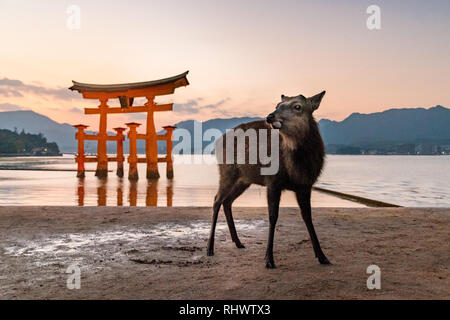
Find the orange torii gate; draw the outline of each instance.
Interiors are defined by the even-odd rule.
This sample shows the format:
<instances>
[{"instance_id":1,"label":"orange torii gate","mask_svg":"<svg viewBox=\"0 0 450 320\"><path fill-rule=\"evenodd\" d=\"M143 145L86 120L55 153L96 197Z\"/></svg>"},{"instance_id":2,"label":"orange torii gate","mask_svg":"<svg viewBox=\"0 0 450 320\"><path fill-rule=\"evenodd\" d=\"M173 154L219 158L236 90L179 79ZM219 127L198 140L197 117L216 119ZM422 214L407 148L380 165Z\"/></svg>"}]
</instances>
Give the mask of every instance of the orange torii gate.
<instances>
[{"instance_id":1,"label":"orange torii gate","mask_svg":"<svg viewBox=\"0 0 450 320\"><path fill-rule=\"evenodd\" d=\"M135 83L105 85L80 83L73 81L73 86L68 89L78 91L85 99L99 99L100 105L96 108L85 108L85 114L100 114L98 135L87 135L84 131L87 126L81 125L74 126L78 129L76 136L78 140L78 154L76 160L78 164L78 177L84 177L84 162L97 162L96 177L106 177L108 170L108 161L118 161L117 175L123 176L123 165L120 171L120 165L123 161L123 128L115 128L117 135L112 137L107 134L107 114L115 114L147 112L146 134L137 134L136 129L139 124L127 124L131 131L127 134L130 138L130 156L128 160L130 166L129 179L137 179L137 162L147 162L147 179L159 179L157 162L167 162L167 177L173 177L171 150L171 140L173 127L164 127L168 133L164 135L157 135L154 122L154 111L172 111L173 103L160 105L154 102L156 96L173 94L176 88L189 85L187 78L188 71L179 75L164 79ZM97 140L97 156L93 158L84 156L84 140ZM137 160L136 150L136 139L145 139L146 158ZM157 140L167 140L167 157L158 159ZM117 141L117 156L108 158L107 153L107 141ZM147 100L144 106L133 106L133 102L136 97L143 97ZM109 99L119 99L121 107L111 107L107 104ZM134 150L131 150L133 142Z\"/></svg>"}]
</instances>

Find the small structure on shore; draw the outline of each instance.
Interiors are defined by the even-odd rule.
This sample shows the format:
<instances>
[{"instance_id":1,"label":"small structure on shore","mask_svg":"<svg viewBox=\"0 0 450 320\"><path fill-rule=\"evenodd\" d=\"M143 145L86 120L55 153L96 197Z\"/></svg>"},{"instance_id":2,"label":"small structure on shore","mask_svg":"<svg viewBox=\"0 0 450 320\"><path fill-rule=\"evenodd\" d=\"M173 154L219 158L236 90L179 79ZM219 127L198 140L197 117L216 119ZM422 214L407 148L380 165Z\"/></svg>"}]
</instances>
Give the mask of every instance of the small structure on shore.
<instances>
[{"instance_id":1,"label":"small structure on shore","mask_svg":"<svg viewBox=\"0 0 450 320\"><path fill-rule=\"evenodd\" d=\"M112 136L107 134L107 114L114 114L147 112L146 131L144 135L137 132L138 123L128 123L129 153L128 161L129 165L129 180L138 180L137 163L147 163L147 179L159 179L158 162L167 162L167 178L173 178L172 151L172 133L175 127L171 126L165 126L166 133L162 135L157 135L154 122L154 112L161 111L171 111L174 103L159 105L154 102L156 96L173 94L176 88L189 85L187 78L188 71L179 75L164 79L135 83L105 85L80 83L73 81L73 86L68 89L78 91L85 99L99 99L100 105L96 108L85 108L85 114L100 114L98 134L86 134L84 130L88 127L82 124L73 126L78 129L75 137L78 141L78 154L76 158L78 165L77 177L85 177L84 162L97 162L96 176L102 178L107 176L109 161L117 162L117 176L123 176L123 166L124 158L123 154L124 128L114 128L116 135ZM97 140L97 156L89 157L84 154L84 140ZM117 141L117 157L107 157L107 141ZM145 148L146 154L145 158L138 158L136 141L140 139L145 140ZM163 157L158 157L157 140L167 141L167 155ZM148 99L143 106L133 106L134 98L141 97ZM111 99L119 99L121 107L110 107L107 102Z\"/></svg>"}]
</instances>

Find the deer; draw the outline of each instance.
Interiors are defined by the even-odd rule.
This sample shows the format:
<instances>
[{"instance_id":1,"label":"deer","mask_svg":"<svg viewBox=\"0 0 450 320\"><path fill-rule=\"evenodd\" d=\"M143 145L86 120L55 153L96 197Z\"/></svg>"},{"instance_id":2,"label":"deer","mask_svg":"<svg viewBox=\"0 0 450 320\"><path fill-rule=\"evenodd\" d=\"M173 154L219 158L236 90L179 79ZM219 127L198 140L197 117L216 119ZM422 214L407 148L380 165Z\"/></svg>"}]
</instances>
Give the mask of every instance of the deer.
<instances>
[{"instance_id":1,"label":"deer","mask_svg":"<svg viewBox=\"0 0 450 320\"><path fill-rule=\"evenodd\" d=\"M223 208L231 238L237 248L245 248L238 236L232 214L232 203L253 184L266 186L269 220L269 230L265 261L266 268L270 269L277 268L274 261L273 250L275 229L278 218L281 193L285 190L293 191L301 211L301 215L308 231L315 255L321 265L331 264L322 250L313 224L311 210L311 190L320 175L324 164L325 156L325 147L316 121L313 114L319 107L325 92L307 98L301 94L292 97L281 95L281 101L276 105L276 109L271 113L265 119L242 124L231 130L246 132L250 130L263 131L267 134L260 134L256 141L258 149L262 142L266 143L270 152L274 152L274 145L270 137L274 133L278 134L279 162L277 171L272 174L262 174L262 168L268 165L258 160L254 164L248 161L249 151L252 147L250 138L246 136L244 152L247 156L244 163L223 161L223 156L231 146L237 147L238 137L232 136L232 143L226 143L227 133L216 141L216 156L222 155L218 164L219 174L219 188L214 200L211 227L207 248L207 256L214 256L214 241L216 225L220 208Z\"/></svg>"}]
</instances>

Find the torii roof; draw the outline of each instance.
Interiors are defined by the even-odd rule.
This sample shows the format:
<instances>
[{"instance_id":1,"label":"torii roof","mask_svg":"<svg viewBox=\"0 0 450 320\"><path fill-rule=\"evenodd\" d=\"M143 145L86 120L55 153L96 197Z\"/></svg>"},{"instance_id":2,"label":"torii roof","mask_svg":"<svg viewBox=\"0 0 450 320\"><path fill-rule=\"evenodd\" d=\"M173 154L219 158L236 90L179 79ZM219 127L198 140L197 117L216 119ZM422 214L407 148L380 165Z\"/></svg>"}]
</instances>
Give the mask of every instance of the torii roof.
<instances>
[{"instance_id":1,"label":"torii roof","mask_svg":"<svg viewBox=\"0 0 450 320\"><path fill-rule=\"evenodd\" d=\"M73 85L68 89L75 90L81 93L86 92L122 93L129 90L150 89L164 85L173 85L173 88L190 85L186 77L189 71L183 73L172 77L157 80L142 82L133 83L115 84L90 84L73 81Z\"/></svg>"}]
</instances>

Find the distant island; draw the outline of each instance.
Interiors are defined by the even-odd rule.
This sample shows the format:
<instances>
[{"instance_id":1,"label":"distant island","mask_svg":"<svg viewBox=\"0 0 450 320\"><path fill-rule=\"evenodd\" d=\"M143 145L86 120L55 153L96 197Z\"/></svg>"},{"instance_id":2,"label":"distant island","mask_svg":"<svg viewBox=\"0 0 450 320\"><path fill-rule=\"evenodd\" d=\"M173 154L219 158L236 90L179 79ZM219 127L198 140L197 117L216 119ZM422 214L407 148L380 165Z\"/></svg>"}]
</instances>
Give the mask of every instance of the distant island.
<instances>
[{"instance_id":1,"label":"distant island","mask_svg":"<svg viewBox=\"0 0 450 320\"><path fill-rule=\"evenodd\" d=\"M57 156L61 155L58 145L54 142L47 142L47 140L41 133L35 134L26 133L22 130L21 132L13 131L5 129L0 129L0 156Z\"/></svg>"},{"instance_id":2,"label":"distant island","mask_svg":"<svg viewBox=\"0 0 450 320\"><path fill-rule=\"evenodd\" d=\"M391 109L381 112L366 114L354 113L340 122L323 119L319 121L320 130L327 147L327 153L334 154L404 155L450 155L450 109L439 105L428 109L422 108L407 108Z\"/></svg>"},{"instance_id":3,"label":"distant island","mask_svg":"<svg viewBox=\"0 0 450 320\"><path fill-rule=\"evenodd\" d=\"M381 112L366 114L354 113L341 121L322 119L318 122L320 131L324 140L328 154L337 154L404 155L450 155L450 109L439 105L429 108L405 108L391 109ZM50 141L55 141L64 153L76 153L75 129L69 124L65 123L61 124L47 117L29 110L0 112L0 129L14 130L14 128L36 134L41 133ZM259 117L240 117L236 118L211 119L201 122L204 131L210 128L218 129L223 132L242 123L263 119ZM195 120L188 120L173 124L178 128L186 129L193 135ZM96 143L93 141L86 141L86 153L96 153ZM144 142L138 141L138 153L146 152ZM108 152L114 153L116 147L114 142L108 142ZM193 153L201 153L203 148L210 142L204 142L201 150L196 150L192 140L192 147ZM158 143L158 149L159 153L165 153L165 143ZM128 151L128 139L123 146Z\"/></svg>"},{"instance_id":4,"label":"distant island","mask_svg":"<svg viewBox=\"0 0 450 320\"><path fill-rule=\"evenodd\" d=\"M450 155L450 109L438 105L427 109L423 108L413 108L391 109L381 112L366 114L354 113L342 121L333 121L326 119L322 119L318 122L319 128L325 144L327 154L368 155ZM264 119L243 117L241 118L219 119L212 119L201 123L204 131L215 127L223 132L242 123ZM188 120L176 124L176 128L182 128L192 133L196 120ZM193 153L200 153L202 150L195 150L192 142ZM203 142L204 147L210 142ZM161 153L164 148L161 146Z\"/></svg>"}]
</instances>

